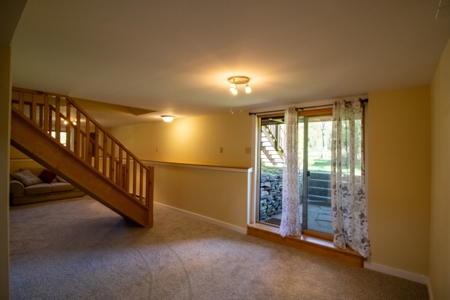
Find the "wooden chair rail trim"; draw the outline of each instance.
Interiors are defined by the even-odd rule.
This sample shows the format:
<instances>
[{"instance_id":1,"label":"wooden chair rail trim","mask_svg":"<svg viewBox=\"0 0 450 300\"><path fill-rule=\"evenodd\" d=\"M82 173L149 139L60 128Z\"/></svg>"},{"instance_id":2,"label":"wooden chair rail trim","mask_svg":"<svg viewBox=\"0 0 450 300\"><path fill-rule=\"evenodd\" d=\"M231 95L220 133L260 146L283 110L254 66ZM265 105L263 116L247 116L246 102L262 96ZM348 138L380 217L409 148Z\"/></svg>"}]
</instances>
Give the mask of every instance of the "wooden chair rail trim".
<instances>
[{"instance_id":1,"label":"wooden chair rail trim","mask_svg":"<svg viewBox=\"0 0 450 300\"><path fill-rule=\"evenodd\" d=\"M162 165L167 166L184 167L199 168L204 169L219 170L223 170L235 172L241 172L246 173L253 172L253 168L251 167L228 166L224 165L211 165L207 164L189 163L176 162L162 161L148 160L144 160L142 161L148 165Z\"/></svg>"}]
</instances>

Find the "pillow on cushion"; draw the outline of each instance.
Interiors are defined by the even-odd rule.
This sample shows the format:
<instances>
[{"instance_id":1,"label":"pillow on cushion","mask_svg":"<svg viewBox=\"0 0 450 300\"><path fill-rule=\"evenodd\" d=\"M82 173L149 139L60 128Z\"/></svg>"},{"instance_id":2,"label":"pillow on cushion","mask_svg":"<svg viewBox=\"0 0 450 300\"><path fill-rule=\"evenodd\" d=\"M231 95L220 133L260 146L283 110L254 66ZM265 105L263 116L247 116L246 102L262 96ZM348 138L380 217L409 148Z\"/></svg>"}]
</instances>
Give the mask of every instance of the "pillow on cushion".
<instances>
[{"instance_id":1,"label":"pillow on cushion","mask_svg":"<svg viewBox=\"0 0 450 300\"><path fill-rule=\"evenodd\" d=\"M25 169L27 170L22 170L16 173L10 175L13 177L13 178L21 182L26 186L34 185L35 184L42 183L41 179L39 178L30 171L31 170Z\"/></svg>"},{"instance_id":2,"label":"pillow on cushion","mask_svg":"<svg viewBox=\"0 0 450 300\"><path fill-rule=\"evenodd\" d=\"M48 170L44 169L39 176L39 177L42 181L46 183L51 183L55 178L56 176L57 175L52 172Z\"/></svg>"},{"instance_id":3,"label":"pillow on cushion","mask_svg":"<svg viewBox=\"0 0 450 300\"><path fill-rule=\"evenodd\" d=\"M62 178L61 177L57 175L56 178L57 181L60 182L67 183L67 181Z\"/></svg>"}]
</instances>

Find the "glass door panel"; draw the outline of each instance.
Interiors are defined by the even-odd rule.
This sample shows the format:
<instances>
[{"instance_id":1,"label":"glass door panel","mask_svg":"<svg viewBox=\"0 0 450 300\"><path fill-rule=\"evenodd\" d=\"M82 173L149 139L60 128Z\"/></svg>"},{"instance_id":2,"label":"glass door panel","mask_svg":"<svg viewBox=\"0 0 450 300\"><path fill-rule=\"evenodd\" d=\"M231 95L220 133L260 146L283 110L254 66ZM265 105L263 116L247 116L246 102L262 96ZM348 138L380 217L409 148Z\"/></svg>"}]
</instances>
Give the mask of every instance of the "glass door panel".
<instances>
[{"instance_id":1,"label":"glass door panel","mask_svg":"<svg viewBox=\"0 0 450 300\"><path fill-rule=\"evenodd\" d=\"M305 117L305 127L304 131L306 137L305 142L308 146L303 153L304 157L304 167L307 171L307 175L304 179L304 197L308 200L303 202L303 228L324 233L332 234L331 205L330 172L331 174L331 129L332 125L331 116L315 116L313 117Z\"/></svg>"}]
</instances>

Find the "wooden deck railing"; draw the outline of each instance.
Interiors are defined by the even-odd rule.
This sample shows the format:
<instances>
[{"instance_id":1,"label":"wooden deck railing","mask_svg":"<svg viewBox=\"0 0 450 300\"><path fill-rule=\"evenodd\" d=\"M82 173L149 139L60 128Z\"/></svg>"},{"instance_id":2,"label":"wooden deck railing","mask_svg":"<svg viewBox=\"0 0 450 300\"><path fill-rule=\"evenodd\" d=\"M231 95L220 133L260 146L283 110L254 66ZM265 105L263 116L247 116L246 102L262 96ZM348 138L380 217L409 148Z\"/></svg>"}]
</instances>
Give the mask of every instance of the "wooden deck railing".
<instances>
[{"instance_id":1,"label":"wooden deck railing","mask_svg":"<svg viewBox=\"0 0 450 300\"><path fill-rule=\"evenodd\" d=\"M61 145L73 153L82 161L101 174L111 182L130 194L134 200L149 208L152 200L151 187L153 176L153 168L145 165L108 132L73 100L68 96L13 87L12 92L12 108L30 120L37 126Z\"/></svg>"}]
</instances>

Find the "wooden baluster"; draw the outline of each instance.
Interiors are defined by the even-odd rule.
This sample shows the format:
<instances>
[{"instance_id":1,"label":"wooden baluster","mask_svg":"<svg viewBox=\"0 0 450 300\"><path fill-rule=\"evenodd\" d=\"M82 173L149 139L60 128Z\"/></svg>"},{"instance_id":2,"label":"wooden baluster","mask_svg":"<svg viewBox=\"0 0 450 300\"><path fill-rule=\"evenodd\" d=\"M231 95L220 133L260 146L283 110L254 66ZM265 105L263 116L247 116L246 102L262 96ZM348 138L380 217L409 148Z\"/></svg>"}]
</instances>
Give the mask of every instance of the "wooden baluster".
<instances>
[{"instance_id":1,"label":"wooden baluster","mask_svg":"<svg viewBox=\"0 0 450 300\"><path fill-rule=\"evenodd\" d=\"M143 192L143 188L144 182L143 183L144 178L143 165L139 164L140 168L140 177L139 194L139 198L141 203L145 204L145 200Z\"/></svg>"},{"instance_id":2,"label":"wooden baluster","mask_svg":"<svg viewBox=\"0 0 450 300\"><path fill-rule=\"evenodd\" d=\"M23 96L24 98L24 94L23 92L19 92L19 110L21 114L24 114L24 101Z\"/></svg>"},{"instance_id":3,"label":"wooden baluster","mask_svg":"<svg viewBox=\"0 0 450 300\"><path fill-rule=\"evenodd\" d=\"M98 172L99 170L99 130L97 125L95 126L94 149L94 167Z\"/></svg>"},{"instance_id":4,"label":"wooden baluster","mask_svg":"<svg viewBox=\"0 0 450 300\"><path fill-rule=\"evenodd\" d=\"M92 155L92 151L90 137L90 121L85 115L86 123L85 142L85 161L88 162L89 165L92 166L92 161L91 159Z\"/></svg>"},{"instance_id":5,"label":"wooden baluster","mask_svg":"<svg viewBox=\"0 0 450 300\"><path fill-rule=\"evenodd\" d=\"M75 130L74 141L74 147L75 153L79 158L80 156L80 138L81 140L80 131L80 124L81 114L79 109L77 109L76 120Z\"/></svg>"},{"instance_id":6,"label":"wooden baluster","mask_svg":"<svg viewBox=\"0 0 450 300\"><path fill-rule=\"evenodd\" d=\"M60 97L56 97L55 102L56 110L55 115L56 113L55 120L55 138L60 144L60 136L61 124L60 105Z\"/></svg>"},{"instance_id":7,"label":"wooden baluster","mask_svg":"<svg viewBox=\"0 0 450 300\"><path fill-rule=\"evenodd\" d=\"M114 140L111 139L111 147L110 164L110 178L113 182L114 181L115 171L116 166L115 155L115 144Z\"/></svg>"},{"instance_id":8,"label":"wooden baluster","mask_svg":"<svg viewBox=\"0 0 450 300\"><path fill-rule=\"evenodd\" d=\"M34 122L32 123L37 123L36 120L36 102L35 95L34 93L30 95L32 95L31 111L30 114L30 119Z\"/></svg>"},{"instance_id":9,"label":"wooden baluster","mask_svg":"<svg viewBox=\"0 0 450 300\"><path fill-rule=\"evenodd\" d=\"M137 173L138 170L137 169L136 159L134 157L133 159L133 196L135 200L136 198L136 193Z\"/></svg>"},{"instance_id":10,"label":"wooden baluster","mask_svg":"<svg viewBox=\"0 0 450 300\"><path fill-rule=\"evenodd\" d=\"M129 181L130 175L129 177L130 165L130 156L128 152L126 154L126 160L125 173L125 177L124 188L129 194Z\"/></svg>"},{"instance_id":11,"label":"wooden baluster","mask_svg":"<svg viewBox=\"0 0 450 300\"><path fill-rule=\"evenodd\" d=\"M66 122L67 120L66 129L66 148L70 150L71 150L71 128L72 124L70 116L71 114L71 104L67 98L66 101Z\"/></svg>"},{"instance_id":12,"label":"wooden baluster","mask_svg":"<svg viewBox=\"0 0 450 300\"><path fill-rule=\"evenodd\" d=\"M141 168L141 176L142 178L140 184L141 188L140 193L140 200L143 205L146 205L146 201L147 185L147 175L146 168L144 165L140 164Z\"/></svg>"},{"instance_id":13,"label":"wooden baluster","mask_svg":"<svg viewBox=\"0 0 450 300\"><path fill-rule=\"evenodd\" d=\"M147 169L146 172L146 206L149 207L150 203L150 196L151 186L152 182L150 180L151 176L150 175L150 169Z\"/></svg>"},{"instance_id":14,"label":"wooden baluster","mask_svg":"<svg viewBox=\"0 0 450 300\"><path fill-rule=\"evenodd\" d=\"M48 96L46 93L44 96L44 131L48 134L50 133L49 126L49 121L51 117L50 115L49 106L49 101Z\"/></svg>"},{"instance_id":15,"label":"wooden baluster","mask_svg":"<svg viewBox=\"0 0 450 300\"><path fill-rule=\"evenodd\" d=\"M53 124L53 114L55 110L55 108L51 105L49 103L49 132L48 132L51 137L52 135L52 133L54 129Z\"/></svg>"},{"instance_id":16,"label":"wooden baluster","mask_svg":"<svg viewBox=\"0 0 450 300\"><path fill-rule=\"evenodd\" d=\"M119 186L123 188L123 171L124 173L123 164L123 157L122 150L119 145L118 149L119 153L119 165L117 169L117 175L119 180L118 182Z\"/></svg>"},{"instance_id":17,"label":"wooden baluster","mask_svg":"<svg viewBox=\"0 0 450 300\"><path fill-rule=\"evenodd\" d=\"M81 154L80 152L82 160L87 161L86 154L86 148L85 144L86 142L86 138L84 133L80 133L81 145Z\"/></svg>"},{"instance_id":18,"label":"wooden baluster","mask_svg":"<svg viewBox=\"0 0 450 300\"><path fill-rule=\"evenodd\" d=\"M103 134L103 172L104 176L107 176L107 157L108 153L107 140L107 136L104 131Z\"/></svg>"},{"instance_id":19,"label":"wooden baluster","mask_svg":"<svg viewBox=\"0 0 450 300\"><path fill-rule=\"evenodd\" d=\"M39 124L40 128L44 128L44 109L42 105L39 105Z\"/></svg>"},{"instance_id":20,"label":"wooden baluster","mask_svg":"<svg viewBox=\"0 0 450 300\"><path fill-rule=\"evenodd\" d=\"M147 225L152 228L153 222L153 200L154 180L154 168L152 167L148 167L147 174L148 174L147 179L147 188L146 199L147 197L146 205L148 209L148 216L149 220Z\"/></svg>"}]
</instances>

